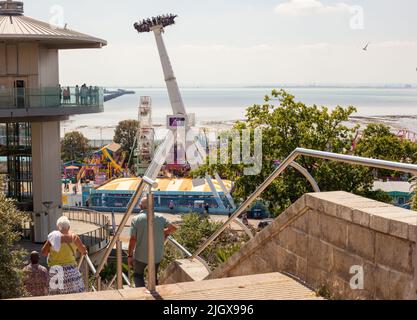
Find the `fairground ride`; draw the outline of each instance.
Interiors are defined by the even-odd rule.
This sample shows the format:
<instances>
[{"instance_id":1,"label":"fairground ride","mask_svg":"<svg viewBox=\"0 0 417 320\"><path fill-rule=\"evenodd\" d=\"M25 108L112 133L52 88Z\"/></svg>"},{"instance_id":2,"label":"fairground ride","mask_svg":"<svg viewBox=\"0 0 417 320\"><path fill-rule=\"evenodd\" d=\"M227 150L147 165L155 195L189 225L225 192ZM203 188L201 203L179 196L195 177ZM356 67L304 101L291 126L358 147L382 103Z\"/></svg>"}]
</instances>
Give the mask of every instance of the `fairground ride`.
<instances>
[{"instance_id":1,"label":"fairground ride","mask_svg":"<svg viewBox=\"0 0 417 320\"><path fill-rule=\"evenodd\" d=\"M155 37L162 67L169 96L170 103L173 111L173 115L167 116L167 127L172 131L173 135L169 135L154 155L153 159L144 175L154 180L156 179L163 165L172 154L173 156L173 164L188 163L193 171L203 163L206 158L205 148L200 145L199 141L185 142L181 139L177 140L179 130L184 129L186 138L191 129L195 124L195 115L187 113L177 81L162 35L164 32L164 28L173 25L177 16L170 14L146 19L134 24L134 28L138 31L139 34L153 32ZM205 179L193 179L194 186L205 184L206 180L219 207L226 209L224 203L221 199L215 187L211 177L207 174ZM216 172L215 177L227 198L234 211L236 207L232 197L227 189L224 185L219 175ZM191 152L187 153L187 159L178 159L178 150L194 150Z\"/></svg>"}]
</instances>

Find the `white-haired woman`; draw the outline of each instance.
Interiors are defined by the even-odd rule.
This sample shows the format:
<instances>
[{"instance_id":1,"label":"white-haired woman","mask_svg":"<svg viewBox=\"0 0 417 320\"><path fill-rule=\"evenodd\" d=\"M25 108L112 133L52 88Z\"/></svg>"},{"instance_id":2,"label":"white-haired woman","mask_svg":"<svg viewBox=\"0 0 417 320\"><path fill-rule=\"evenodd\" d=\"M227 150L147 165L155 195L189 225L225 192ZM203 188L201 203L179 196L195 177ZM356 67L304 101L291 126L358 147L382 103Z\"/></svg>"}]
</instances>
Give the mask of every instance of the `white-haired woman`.
<instances>
[{"instance_id":1,"label":"white-haired woman","mask_svg":"<svg viewBox=\"0 0 417 320\"><path fill-rule=\"evenodd\" d=\"M48 235L48 240L45 244L42 250L42 255L48 257L48 264L50 268L50 280L51 278L49 294L52 295L58 295L80 293L85 292L85 286L81 275L77 267L76 256L77 249L82 255L87 255L87 250L81 241L79 237L70 231L71 227L70 220L66 217L61 217L57 222L58 231L55 231Z\"/></svg>"}]
</instances>

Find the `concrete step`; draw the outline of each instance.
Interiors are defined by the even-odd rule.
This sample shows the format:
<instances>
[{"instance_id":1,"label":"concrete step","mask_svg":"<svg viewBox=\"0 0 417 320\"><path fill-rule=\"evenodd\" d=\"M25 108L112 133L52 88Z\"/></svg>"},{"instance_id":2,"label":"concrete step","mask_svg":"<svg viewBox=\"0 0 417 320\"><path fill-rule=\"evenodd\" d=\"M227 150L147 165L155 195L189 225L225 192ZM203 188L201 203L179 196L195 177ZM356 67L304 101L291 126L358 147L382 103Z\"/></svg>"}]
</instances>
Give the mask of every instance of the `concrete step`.
<instances>
[{"instance_id":1,"label":"concrete step","mask_svg":"<svg viewBox=\"0 0 417 320\"><path fill-rule=\"evenodd\" d=\"M313 291L291 278L279 273L267 274L221 279L192 282L159 286L156 294L151 295L144 289L127 289L116 291L110 291L95 293L89 293L74 295L47 297L42 298L42 300L231 300L322 300Z\"/></svg>"}]
</instances>

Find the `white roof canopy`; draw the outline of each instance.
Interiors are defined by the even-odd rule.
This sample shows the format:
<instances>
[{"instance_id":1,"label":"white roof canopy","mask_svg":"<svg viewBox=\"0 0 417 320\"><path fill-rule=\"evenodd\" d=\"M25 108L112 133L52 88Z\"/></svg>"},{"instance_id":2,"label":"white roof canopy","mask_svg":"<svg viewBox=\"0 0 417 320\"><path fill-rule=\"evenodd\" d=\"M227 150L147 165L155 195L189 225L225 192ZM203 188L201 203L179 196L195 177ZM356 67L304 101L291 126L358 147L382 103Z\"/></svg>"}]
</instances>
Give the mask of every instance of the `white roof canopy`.
<instances>
[{"instance_id":1,"label":"white roof canopy","mask_svg":"<svg viewBox=\"0 0 417 320\"><path fill-rule=\"evenodd\" d=\"M47 23L30 18L23 15L23 3L19 2L5 1L0 1L0 41L8 41L12 40L19 41L36 41L47 45L48 47L61 49L84 48L100 48L107 45L107 41L74 31L67 28L58 28Z\"/></svg>"}]
</instances>

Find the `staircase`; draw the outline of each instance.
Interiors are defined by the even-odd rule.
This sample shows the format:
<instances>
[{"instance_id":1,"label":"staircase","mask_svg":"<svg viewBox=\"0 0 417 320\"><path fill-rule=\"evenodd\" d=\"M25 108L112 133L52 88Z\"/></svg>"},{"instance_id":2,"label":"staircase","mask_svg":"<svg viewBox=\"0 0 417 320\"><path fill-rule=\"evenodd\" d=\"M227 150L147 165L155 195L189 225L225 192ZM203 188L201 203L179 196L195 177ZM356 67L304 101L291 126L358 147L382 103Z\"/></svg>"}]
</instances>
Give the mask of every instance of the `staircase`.
<instances>
[{"instance_id":1,"label":"staircase","mask_svg":"<svg viewBox=\"0 0 417 320\"><path fill-rule=\"evenodd\" d=\"M213 300L223 300L227 301L246 300L252 301L261 300L322 300L314 292L293 279L280 273L265 274L222 279L201 281L159 286L157 289L157 294L152 295L146 292L146 289L127 289L115 291L106 291L73 295L44 297L31 300Z\"/></svg>"}]
</instances>

